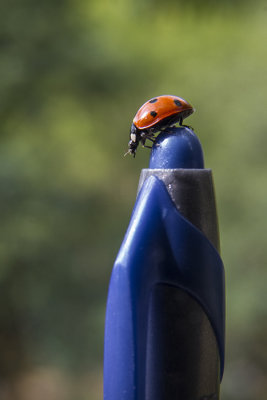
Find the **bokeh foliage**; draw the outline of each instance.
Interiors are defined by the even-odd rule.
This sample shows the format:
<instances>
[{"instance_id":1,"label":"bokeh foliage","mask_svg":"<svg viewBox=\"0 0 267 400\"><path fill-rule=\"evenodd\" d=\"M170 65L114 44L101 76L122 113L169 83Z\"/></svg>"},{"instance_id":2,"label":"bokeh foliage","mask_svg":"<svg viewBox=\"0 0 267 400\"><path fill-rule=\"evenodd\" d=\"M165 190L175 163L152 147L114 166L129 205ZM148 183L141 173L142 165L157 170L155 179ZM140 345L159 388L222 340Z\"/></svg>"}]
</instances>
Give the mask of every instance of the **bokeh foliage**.
<instances>
[{"instance_id":1,"label":"bokeh foliage","mask_svg":"<svg viewBox=\"0 0 267 400\"><path fill-rule=\"evenodd\" d=\"M213 169L221 231L222 253L227 273L227 348L226 369L222 389L222 400L262 400L266 399L267 347L266 243L267 211L266 105L267 101L267 10L264 3L248 1L171 1L98 0L56 1L11 0L1 4L0 21L0 249L0 297L0 395L3 400L42 400L43 393L33 391L34 382L44 379L51 391L49 399L97 400L101 398L101 379L105 302L112 265L127 226L135 198L140 169L148 166L149 151L140 149L135 160L122 157L126 149L131 120L139 106L148 99L159 94L176 94L191 102L198 111L189 119L203 145L207 167ZM67 393L62 388L67 381L69 385Z\"/></svg>"}]
</instances>

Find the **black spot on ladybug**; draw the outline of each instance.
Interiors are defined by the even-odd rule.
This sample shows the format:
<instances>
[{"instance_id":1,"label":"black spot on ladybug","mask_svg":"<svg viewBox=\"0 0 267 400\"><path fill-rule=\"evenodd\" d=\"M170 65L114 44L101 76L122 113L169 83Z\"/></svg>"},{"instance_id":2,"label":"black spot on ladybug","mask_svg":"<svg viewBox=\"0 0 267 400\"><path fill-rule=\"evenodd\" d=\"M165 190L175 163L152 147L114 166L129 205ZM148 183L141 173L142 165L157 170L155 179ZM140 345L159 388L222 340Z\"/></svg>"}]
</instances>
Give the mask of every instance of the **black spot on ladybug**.
<instances>
[{"instance_id":1,"label":"black spot on ladybug","mask_svg":"<svg viewBox=\"0 0 267 400\"><path fill-rule=\"evenodd\" d=\"M156 117L157 116L157 112L153 111L151 111L150 114L152 117Z\"/></svg>"},{"instance_id":2,"label":"black spot on ladybug","mask_svg":"<svg viewBox=\"0 0 267 400\"><path fill-rule=\"evenodd\" d=\"M182 106L182 104L179 100L175 99L174 101L175 105L179 106L178 107Z\"/></svg>"},{"instance_id":3,"label":"black spot on ladybug","mask_svg":"<svg viewBox=\"0 0 267 400\"><path fill-rule=\"evenodd\" d=\"M152 99L148 102L150 103L154 103L158 101L158 99L156 98Z\"/></svg>"}]
</instances>

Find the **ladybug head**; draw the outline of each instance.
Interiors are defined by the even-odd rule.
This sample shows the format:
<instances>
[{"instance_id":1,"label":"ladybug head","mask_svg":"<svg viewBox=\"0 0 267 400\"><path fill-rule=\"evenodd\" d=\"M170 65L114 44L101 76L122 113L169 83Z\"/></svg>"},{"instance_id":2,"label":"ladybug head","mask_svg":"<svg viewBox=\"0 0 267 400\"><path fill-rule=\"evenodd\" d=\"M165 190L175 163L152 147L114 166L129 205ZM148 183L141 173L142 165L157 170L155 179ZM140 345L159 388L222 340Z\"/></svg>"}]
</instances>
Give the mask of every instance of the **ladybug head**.
<instances>
[{"instance_id":1,"label":"ladybug head","mask_svg":"<svg viewBox=\"0 0 267 400\"><path fill-rule=\"evenodd\" d=\"M128 150L126 154L124 155L131 154L135 157L136 151L139 144L140 138L140 132L138 128L133 124L132 124L130 132L130 140L128 143Z\"/></svg>"}]
</instances>

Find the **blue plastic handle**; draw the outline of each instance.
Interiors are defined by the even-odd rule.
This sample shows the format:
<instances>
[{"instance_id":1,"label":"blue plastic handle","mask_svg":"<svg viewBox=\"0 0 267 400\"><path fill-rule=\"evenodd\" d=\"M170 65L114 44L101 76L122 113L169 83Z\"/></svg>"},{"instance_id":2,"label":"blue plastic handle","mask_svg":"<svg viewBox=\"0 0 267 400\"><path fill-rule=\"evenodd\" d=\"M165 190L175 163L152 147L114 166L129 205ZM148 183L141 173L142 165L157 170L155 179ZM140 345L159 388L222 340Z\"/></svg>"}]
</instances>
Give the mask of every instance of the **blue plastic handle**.
<instances>
[{"instance_id":1,"label":"blue plastic handle","mask_svg":"<svg viewBox=\"0 0 267 400\"><path fill-rule=\"evenodd\" d=\"M177 168L196 169L200 169L204 168L204 161L202 148L198 138L194 132L188 128L176 127L172 127L160 133L157 138L156 144L153 146L150 159L149 168L154 169L172 169Z\"/></svg>"},{"instance_id":2,"label":"blue plastic handle","mask_svg":"<svg viewBox=\"0 0 267 400\"><path fill-rule=\"evenodd\" d=\"M216 399L216 381L213 393L205 393L205 382L200 387L197 398L194 379L199 378L199 360L205 364L205 354L199 354L197 324L190 325L184 316L185 311L178 311L180 318L177 323L173 320L178 305L184 304L184 310L196 310L196 315L206 318L211 327L218 347L220 367L220 377L222 377L224 364L224 269L220 256L215 248L202 232L181 215L174 204L165 186L158 178L151 176L144 183L136 202L129 226L114 265L110 282L106 315L104 361L104 400L172 400L174 396L188 400L201 398ZM158 140L159 146L153 145L150 168L203 168L203 155L201 146L195 134L186 128L177 128L172 134L162 133ZM178 336L171 336L171 343L166 343L165 333L170 325L170 330L178 331ZM179 378L184 379L183 370L188 371L186 376L189 382L179 382ZM168 353L175 352L177 347L182 350L174 358ZM190 341L186 337L193 337L193 351ZM184 358L177 361L180 368L176 368L177 357ZM177 387L181 387L181 393L175 393ZM195 350L197 354L198 361L194 361Z\"/></svg>"}]
</instances>

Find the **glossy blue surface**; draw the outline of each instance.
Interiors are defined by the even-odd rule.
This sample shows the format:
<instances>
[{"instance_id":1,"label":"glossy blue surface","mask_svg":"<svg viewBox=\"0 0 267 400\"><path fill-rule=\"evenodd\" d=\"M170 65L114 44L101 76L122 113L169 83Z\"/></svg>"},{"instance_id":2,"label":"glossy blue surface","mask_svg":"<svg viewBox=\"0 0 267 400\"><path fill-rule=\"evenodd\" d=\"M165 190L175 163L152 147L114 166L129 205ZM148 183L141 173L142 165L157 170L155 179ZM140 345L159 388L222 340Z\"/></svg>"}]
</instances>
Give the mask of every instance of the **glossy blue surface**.
<instances>
[{"instance_id":1,"label":"glossy blue surface","mask_svg":"<svg viewBox=\"0 0 267 400\"><path fill-rule=\"evenodd\" d=\"M186 168L202 169L204 166L203 153L201 145L197 136L192 130L186 127L173 127L160 133L157 137L156 144L154 144L151 153L149 168L154 169L163 169Z\"/></svg>"},{"instance_id":2,"label":"glossy blue surface","mask_svg":"<svg viewBox=\"0 0 267 400\"><path fill-rule=\"evenodd\" d=\"M171 199L163 183L155 177L151 176L145 182L138 196L128 229L115 262L111 278L108 297L106 316L104 360L104 400L134 400L145 399L146 365L146 334L149 317L148 312L149 295L155 284L160 283L168 284L182 289L191 295L202 306L210 321L215 333L219 348L222 377L224 362L224 271L222 262L218 253L205 236L179 213Z\"/></svg>"}]
</instances>

